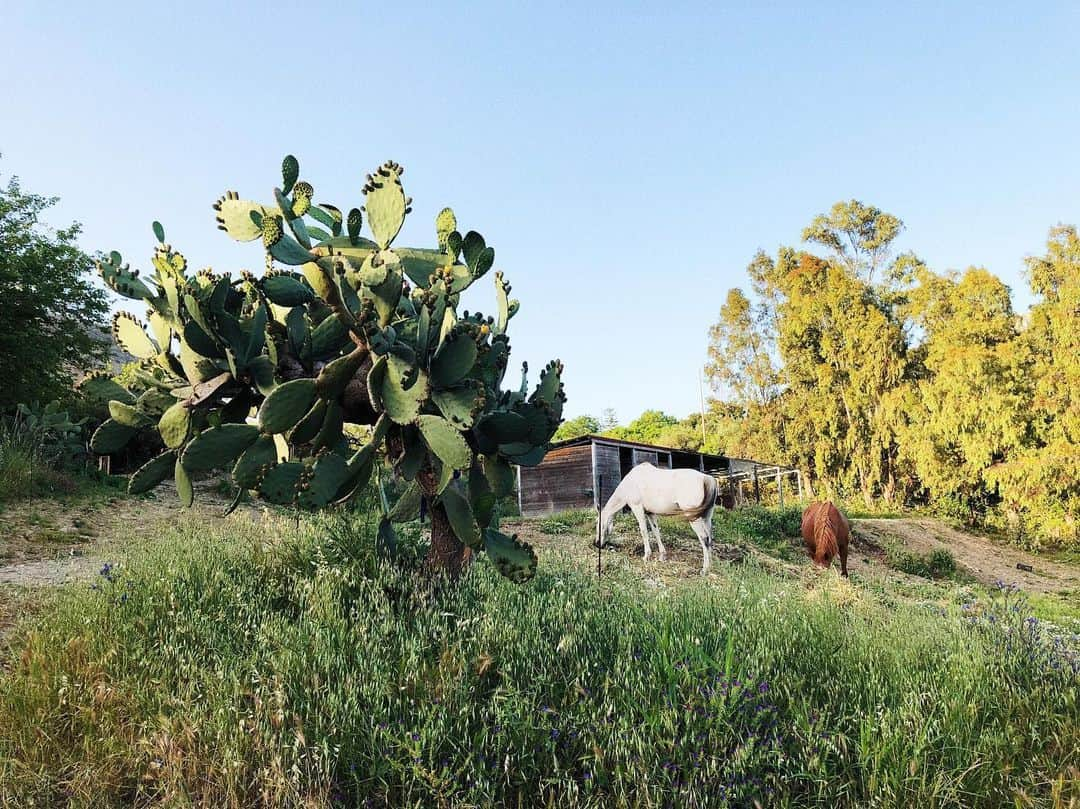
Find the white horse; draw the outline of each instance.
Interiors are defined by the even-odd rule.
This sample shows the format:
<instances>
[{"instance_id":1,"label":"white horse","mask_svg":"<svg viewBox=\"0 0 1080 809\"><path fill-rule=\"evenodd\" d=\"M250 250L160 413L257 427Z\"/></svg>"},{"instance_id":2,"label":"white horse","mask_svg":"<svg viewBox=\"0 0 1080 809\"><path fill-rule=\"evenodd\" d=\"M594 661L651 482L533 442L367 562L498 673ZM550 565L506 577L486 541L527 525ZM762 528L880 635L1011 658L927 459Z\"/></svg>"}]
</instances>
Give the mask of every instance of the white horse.
<instances>
[{"instance_id":1,"label":"white horse","mask_svg":"<svg viewBox=\"0 0 1080 809\"><path fill-rule=\"evenodd\" d=\"M666 548L662 542L656 516L682 516L688 519L701 544L703 555L702 575L710 568L710 551L713 539L712 516L717 496L717 483L713 477L692 469L661 469L649 463L643 463L636 466L624 477L607 502L600 514L598 526L598 541L601 548L605 544L615 517L627 505L637 520L644 543L644 557L647 561L651 557L650 530L654 531L661 561L666 560Z\"/></svg>"}]
</instances>

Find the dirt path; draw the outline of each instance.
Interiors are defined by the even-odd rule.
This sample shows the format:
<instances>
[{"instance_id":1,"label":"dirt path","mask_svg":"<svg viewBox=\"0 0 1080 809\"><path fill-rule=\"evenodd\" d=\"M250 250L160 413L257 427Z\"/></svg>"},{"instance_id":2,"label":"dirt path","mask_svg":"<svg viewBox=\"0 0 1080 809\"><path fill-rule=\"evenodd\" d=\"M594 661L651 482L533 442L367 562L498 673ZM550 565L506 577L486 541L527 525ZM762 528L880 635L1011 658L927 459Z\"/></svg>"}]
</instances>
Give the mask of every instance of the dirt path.
<instances>
[{"instance_id":1,"label":"dirt path","mask_svg":"<svg viewBox=\"0 0 1080 809\"><path fill-rule=\"evenodd\" d=\"M953 528L940 521L927 518L905 518L901 519L862 519L853 521L855 533L885 547L898 543L910 551L926 553L939 548L947 549L959 565L982 583L992 585L999 580L1009 584L1015 583L1026 591L1067 595L1080 594L1080 569L1057 563L981 536ZM1031 566L1034 573L1017 569L1017 562Z\"/></svg>"},{"instance_id":2,"label":"dirt path","mask_svg":"<svg viewBox=\"0 0 1080 809\"><path fill-rule=\"evenodd\" d=\"M176 520L184 512L171 483L164 483L153 492L142 497L130 497L116 491L100 490L62 500L38 499L8 505L0 514L0 585L53 586L91 578L98 572L106 559L119 550L124 537L131 535L132 526L142 526L152 532L153 526ZM194 512L220 513L227 503L210 483L198 485Z\"/></svg>"}]
</instances>

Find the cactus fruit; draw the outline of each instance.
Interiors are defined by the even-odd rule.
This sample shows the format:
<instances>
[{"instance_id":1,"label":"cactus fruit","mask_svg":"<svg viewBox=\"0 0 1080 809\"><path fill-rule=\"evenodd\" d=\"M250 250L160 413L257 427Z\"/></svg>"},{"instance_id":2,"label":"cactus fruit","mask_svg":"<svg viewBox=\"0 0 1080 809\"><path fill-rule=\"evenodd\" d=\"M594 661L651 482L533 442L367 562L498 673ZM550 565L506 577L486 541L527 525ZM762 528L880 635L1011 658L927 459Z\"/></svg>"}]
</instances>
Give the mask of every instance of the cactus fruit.
<instances>
[{"instance_id":1,"label":"cactus fruit","mask_svg":"<svg viewBox=\"0 0 1080 809\"><path fill-rule=\"evenodd\" d=\"M116 452L140 429L156 427L168 449L131 476L131 491L145 491L172 475L183 503L193 501L192 477L214 469L229 469L240 500L247 490L271 503L315 509L350 498L369 481L377 463L385 463L408 482L407 495L379 524L380 544L393 544L392 520L414 519L424 499L432 508L432 559L465 559L461 544L486 552L500 570L519 581L535 571L535 554L525 545L494 530L498 516L496 500L514 488L513 464L538 463L561 419L564 396L561 364L546 365L535 392L501 387L510 356L506 326L518 307L501 272L495 273L495 316L457 311L462 294L494 266L495 250L474 230L462 237L454 212L444 208L435 219L437 249L395 246L411 204L402 187L402 166L390 161L377 168L364 185L364 211L315 202L313 185L300 179L299 162L291 155L282 162L282 182L267 204L245 200L230 190L214 206L218 226L237 241L262 241L267 270L262 277L189 271L187 259L164 241L164 228L154 223L153 272L143 279L114 252L101 259L99 270L107 286L147 305L149 329L131 315L120 314L113 325L117 342L140 359L145 391L138 398L99 374L82 383L87 394L110 402L110 418L94 434L91 447L99 453ZM374 426L369 441L357 452L350 444L348 424Z\"/></svg>"}]
</instances>

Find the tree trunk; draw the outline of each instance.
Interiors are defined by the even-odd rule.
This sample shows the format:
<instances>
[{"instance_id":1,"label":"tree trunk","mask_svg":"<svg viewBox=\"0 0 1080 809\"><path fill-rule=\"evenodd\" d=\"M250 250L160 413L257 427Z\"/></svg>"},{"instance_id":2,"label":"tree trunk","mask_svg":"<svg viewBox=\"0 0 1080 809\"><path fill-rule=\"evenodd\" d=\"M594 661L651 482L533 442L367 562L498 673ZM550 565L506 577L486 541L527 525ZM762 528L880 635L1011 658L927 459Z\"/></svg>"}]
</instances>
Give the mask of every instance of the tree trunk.
<instances>
[{"instance_id":1,"label":"tree trunk","mask_svg":"<svg viewBox=\"0 0 1080 809\"><path fill-rule=\"evenodd\" d=\"M454 534L445 510L441 503L432 502L438 486L433 470L423 470L418 474L417 479L428 501L431 518L431 539L429 551L426 561L426 566L430 572L446 574L451 578L456 578L471 559L472 553Z\"/></svg>"}]
</instances>

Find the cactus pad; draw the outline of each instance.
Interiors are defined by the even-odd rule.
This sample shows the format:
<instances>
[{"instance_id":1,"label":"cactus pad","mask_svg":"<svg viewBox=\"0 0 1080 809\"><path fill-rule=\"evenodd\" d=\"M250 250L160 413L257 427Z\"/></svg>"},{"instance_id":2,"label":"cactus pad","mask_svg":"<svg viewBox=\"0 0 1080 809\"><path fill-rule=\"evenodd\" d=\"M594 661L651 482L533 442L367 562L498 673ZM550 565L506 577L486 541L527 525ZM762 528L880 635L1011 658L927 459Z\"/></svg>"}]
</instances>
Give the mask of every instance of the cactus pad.
<instances>
[{"instance_id":1,"label":"cactus pad","mask_svg":"<svg viewBox=\"0 0 1080 809\"><path fill-rule=\"evenodd\" d=\"M239 199L237 193L229 191L213 206L217 214L218 227L235 240L245 242L259 238L263 233L262 222L269 212L263 206L253 202Z\"/></svg>"},{"instance_id":2,"label":"cactus pad","mask_svg":"<svg viewBox=\"0 0 1080 809\"><path fill-rule=\"evenodd\" d=\"M448 337L432 358L430 372L433 385L438 388L447 388L457 384L466 377L475 365L478 351L475 340L464 332L458 332Z\"/></svg>"},{"instance_id":3,"label":"cactus pad","mask_svg":"<svg viewBox=\"0 0 1080 809\"><path fill-rule=\"evenodd\" d=\"M455 388L443 390L437 390L432 393L432 399L444 417L460 430L471 428L477 416L482 411L485 404L484 385L474 380L471 384L465 384Z\"/></svg>"},{"instance_id":4,"label":"cactus pad","mask_svg":"<svg viewBox=\"0 0 1080 809\"><path fill-rule=\"evenodd\" d=\"M297 462L284 462L273 466L262 478L258 486L258 490L261 496L269 502L278 505L292 505L298 496L302 479L306 470L304 464Z\"/></svg>"},{"instance_id":5,"label":"cactus pad","mask_svg":"<svg viewBox=\"0 0 1080 809\"><path fill-rule=\"evenodd\" d=\"M290 154L285 157L282 162L282 194L289 194L299 176L299 163L296 157Z\"/></svg>"},{"instance_id":6,"label":"cactus pad","mask_svg":"<svg viewBox=\"0 0 1080 809\"><path fill-rule=\"evenodd\" d=\"M400 181L401 167L392 161L388 161L381 166L368 180L363 189L365 196L365 207L368 223L377 244L384 249L390 245L400 230L407 212L407 201Z\"/></svg>"},{"instance_id":7,"label":"cactus pad","mask_svg":"<svg viewBox=\"0 0 1080 809\"><path fill-rule=\"evenodd\" d=\"M182 402L177 402L165 411L159 420L158 428L165 445L170 448L179 448L186 442L191 429L191 414L189 408Z\"/></svg>"},{"instance_id":8,"label":"cactus pad","mask_svg":"<svg viewBox=\"0 0 1080 809\"><path fill-rule=\"evenodd\" d=\"M121 312L114 315L112 330L114 338L121 349L139 359L150 359L158 354L158 348L147 334L142 325L135 317L125 312Z\"/></svg>"},{"instance_id":9,"label":"cactus pad","mask_svg":"<svg viewBox=\"0 0 1080 809\"><path fill-rule=\"evenodd\" d=\"M314 404L308 412L288 434L288 442L294 446L310 443L318 433L322 426L325 419L327 407L327 400L318 397Z\"/></svg>"},{"instance_id":10,"label":"cactus pad","mask_svg":"<svg viewBox=\"0 0 1080 809\"><path fill-rule=\"evenodd\" d=\"M134 406L118 401L110 401L109 406L110 418L120 424L137 429L152 423L151 419Z\"/></svg>"},{"instance_id":11,"label":"cactus pad","mask_svg":"<svg viewBox=\"0 0 1080 809\"><path fill-rule=\"evenodd\" d=\"M338 492L351 476L351 472L345 459L335 453L327 452L318 457L314 464L310 474L301 482L298 500L300 506L309 509L318 508L326 505L336 498Z\"/></svg>"},{"instance_id":12,"label":"cactus pad","mask_svg":"<svg viewBox=\"0 0 1080 809\"><path fill-rule=\"evenodd\" d=\"M129 494L140 494L150 490L173 474L176 460L176 450L168 450L142 465L129 479L128 488Z\"/></svg>"},{"instance_id":13,"label":"cactus pad","mask_svg":"<svg viewBox=\"0 0 1080 809\"><path fill-rule=\"evenodd\" d=\"M183 507L189 507L193 504L194 498L194 492L192 482L186 471L183 467L179 459L174 462L174 477L179 498Z\"/></svg>"},{"instance_id":14,"label":"cactus pad","mask_svg":"<svg viewBox=\"0 0 1080 809\"><path fill-rule=\"evenodd\" d=\"M391 420L399 424L406 424L415 420L419 414L422 403L426 400L428 393L428 383L427 376L396 357L389 357L385 369L382 374L382 382L379 399L384 410ZM411 386L406 389L406 381L415 373L415 380Z\"/></svg>"},{"instance_id":15,"label":"cactus pad","mask_svg":"<svg viewBox=\"0 0 1080 809\"><path fill-rule=\"evenodd\" d=\"M422 415L416 421L425 442L434 455L447 466L454 469L467 468L470 464L472 456L468 445L458 430L448 421L442 417L430 415Z\"/></svg>"},{"instance_id":16,"label":"cactus pad","mask_svg":"<svg viewBox=\"0 0 1080 809\"><path fill-rule=\"evenodd\" d=\"M228 467L251 446L259 436L259 429L253 425L241 424L223 424L208 429L195 436L185 447L181 456L181 464L190 473Z\"/></svg>"},{"instance_id":17,"label":"cactus pad","mask_svg":"<svg viewBox=\"0 0 1080 809\"><path fill-rule=\"evenodd\" d=\"M399 523L408 522L419 518L422 498L422 493L418 484L414 480L404 491L387 514L387 518L392 522Z\"/></svg>"},{"instance_id":18,"label":"cactus pad","mask_svg":"<svg viewBox=\"0 0 1080 809\"><path fill-rule=\"evenodd\" d=\"M136 399L130 392L117 382L106 372L99 371L90 374L80 382L77 388L82 395L96 402L107 403L112 400L116 400L130 404Z\"/></svg>"},{"instance_id":19,"label":"cactus pad","mask_svg":"<svg viewBox=\"0 0 1080 809\"><path fill-rule=\"evenodd\" d=\"M294 307L310 302L314 297L312 290L295 277L285 274L276 274L265 277L263 283L263 291L269 301L277 305L287 307Z\"/></svg>"},{"instance_id":20,"label":"cactus pad","mask_svg":"<svg viewBox=\"0 0 1080 809\"><path fill-rule=\"evenodd\" d=\"M492 528L486 528L483 535L484 547L489 557L500 573L516 583L521 583L530 579L535 575L537 560L536 554L529 544L518 540L516 535L508 536Z\"/></svg>"},{"instance_id":21,"label":"cactus pad","mask_svg":"<svg viewBox=\"0 0 1080 809\"><path fill-rule=\"evenodd\" d=\"M483 470L492 491L498 497L508 496L514 489L516 481L513 467L504 460L495 455L484 455Z\"/></svg>"},{"instance_id":22,"label":"cactus pad","mask_svg":"<svg viewBox=\"0 0 1080 809\"><path fill-rule=\"evenodd\" d=\"M90 447L93 452L99 455L109 455L121 450L137 432L135 428L122 424L110 418L101 424L92 435L90 442Z\"/></svg>"},{"instance_id":23,"label":"cactus pad","mask_svg":"<svg viewBox=\"0 0 1080 809\"><path fill-rule=\"evenodd\" d=\"M263 432L270 434L283 433L291 429L308 413L315 401L317 394L315 380L306 378L291 381L278 386L267 397L260 408L258 416L259 425Z\"/></svg>"},{"instance_id":24,"label":"cactus pad","mask_svg":"<svg viewBox=\"0 0 1080 809\"><path fill-rule=\"evenodd\" d=\"M239 457L232 471L233 481L242 488L255 488L262 477L278 460L278 454L276 444L273 437L266 435L261 435Z\"/></svg>"},{"instance_id":25,"label":"cactus pad","mask_svg":"<svg viewBox=\"0 0 1080 809\"><path fill-rule=\"evenodd\" d=\"M444 490L439 499L445 510L454 533L463 544L475 549L480 548L482 544L480 530L469 502L453 488L448 487Z\"/></svg>"}]
</instances>

